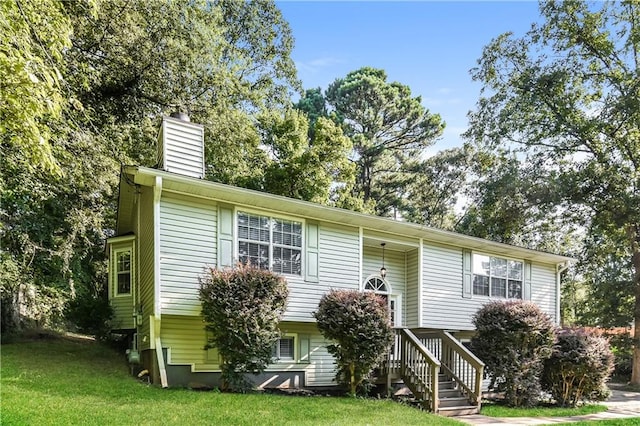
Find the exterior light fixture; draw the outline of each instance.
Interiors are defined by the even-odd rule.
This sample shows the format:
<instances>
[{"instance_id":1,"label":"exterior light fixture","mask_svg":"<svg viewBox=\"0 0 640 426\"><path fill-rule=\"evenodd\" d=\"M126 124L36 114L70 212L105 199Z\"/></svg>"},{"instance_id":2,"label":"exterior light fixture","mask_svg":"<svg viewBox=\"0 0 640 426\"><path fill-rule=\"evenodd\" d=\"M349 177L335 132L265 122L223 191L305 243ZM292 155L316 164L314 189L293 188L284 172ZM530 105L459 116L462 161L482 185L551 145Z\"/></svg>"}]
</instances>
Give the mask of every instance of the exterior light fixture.
<instances>
[{"instance_id":1,"label":"exterior light fixture","mask_svg":"<svg viewBox=\"0 0 640 426\"><path fill-rule=\"evenodd\" d=\"M384 265L384 252L386 243L382 242L384 243L381 243L382 251L382 266L380 270L380 276L384 279L386 276L387 271Z\"/></svg>"}]
</instances>

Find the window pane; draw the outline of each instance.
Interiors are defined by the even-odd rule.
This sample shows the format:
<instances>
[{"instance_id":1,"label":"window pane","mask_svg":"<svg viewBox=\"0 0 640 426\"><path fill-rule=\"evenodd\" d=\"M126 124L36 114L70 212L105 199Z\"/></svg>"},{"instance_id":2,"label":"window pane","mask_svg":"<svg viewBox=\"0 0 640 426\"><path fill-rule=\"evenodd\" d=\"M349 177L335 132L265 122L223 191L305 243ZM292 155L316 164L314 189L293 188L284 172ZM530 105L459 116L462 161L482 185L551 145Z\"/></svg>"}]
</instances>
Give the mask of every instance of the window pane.
<instances>
[{"instance_id":1,"label":"window pane","mask_svg":"<svg viewBox=\"0 0 640 426\"><path fill-rule=\"evenodd\" d=\"M117 279L118 280L117 287L117 293L120 294L126 294L130 293L131 283L131 277L129 272L123 272L118 274Z\"/></svg>"},{"instance_id":2,"label":"window pane","mask_svg":"<svg viewBox=\"0 0 640 426\"><path fill-rule=\"evenodd\" d=\"M514 261L509 261L508 265L509 269L508 278L516 280L522 280L523 268L523 264L522 262Z\"/></svg>"},{"instance_id":3,"label":"window pane","mask_svg":"<svg viewBox=\"0 0 640 426\"><path fill-rule=\"evenodd\" d=\"M118 254L117 267L117 272L130 271L130 253L131 252L127 251L125 252L121 252Z\"/></svg>"},{"instance_id":4,"label":"window pane","mask_svg":"<svg viewBox=\"0 0 640 426\"><path fill-rule=\"evenodd\" d=\"M256 266L262 269L269 269L268 246L269 245L241 241L238 244L238 258L239 262L244 264L248 263L254 266Z\"/></svg>"},{"instance_id":5,"label":"window pane","mask_svg":"<svg viewBox=\"0 0 640 426\"><path fill-rule=\"evenodd\" d=\"M481 275L474 275L473 280L473 294L480 295L489 296L489 277Z\"/></svg>"},{"instance_id":6,"label":"window pane","mask_svg":"<svg viewBox=\"0 0 640 426\"><path fill-rule=\"evenodd\" d=\"M509 280L508 284L509 288L508 287L509 292L508 296L509 298L513 298L522 299L522 281Z\"/></svg>"},{"instance_id":7,"label":"window pane","mask_svg":"<svg viewBox=\"0 0 640 426\"><path fill-rule=\"evenodd\" d=\"M281 247L273 247L273 254L274 258L272 267L274 272L286 274L301 274L301 250L299 250Z\"/></svg>"},{"instance_id":8,"label":"window pane","mask_svg":"<svg viewBox=\"0 0 640 426\"><path fill-rule=\"evenodd\" d=\"M507 280L503 278L491 278L491 296L498 297L502 297L502 298L506 297L506 282Z\"/></svg>"},{"instance_id":9,"label":"window pane","mask_svg":"<svg viewBox=\"0 0 640 426\"><path fill-rule=\"evenodd\" d=\"M281 338L279 342L279 359L294 359L294 338Z\"/></svg>"},{"instance_id":10,"label":"window pane","mask_svg":"<svg viewBox=\"0 0 640 426\"><path fill-rule=\"evenodd\" d=\"M507 260L505 259L491 257L491 276L496 277L507 278Z\"/></svg>"},{"instance_id":11,"label":"window pane","mask_svg":"<svg viewBox=\"0 0 640 426\"><path fill-rule=\"evenodd\" d=\"M372 277L366 282L364 287L365 289L366 290L385 293L388 292L385 281L377 277Z\"/></svg>"},{"instance_id":12,"label":"window pane","mask_svg":"<svg viewBox=\"0 0 640 426\"><path fill-rule=\"evenodd\" d=\"M475 254L473 256L473 274L490 275L490 260L489 256L486 256Z\"/></svg>"}]
</instances>

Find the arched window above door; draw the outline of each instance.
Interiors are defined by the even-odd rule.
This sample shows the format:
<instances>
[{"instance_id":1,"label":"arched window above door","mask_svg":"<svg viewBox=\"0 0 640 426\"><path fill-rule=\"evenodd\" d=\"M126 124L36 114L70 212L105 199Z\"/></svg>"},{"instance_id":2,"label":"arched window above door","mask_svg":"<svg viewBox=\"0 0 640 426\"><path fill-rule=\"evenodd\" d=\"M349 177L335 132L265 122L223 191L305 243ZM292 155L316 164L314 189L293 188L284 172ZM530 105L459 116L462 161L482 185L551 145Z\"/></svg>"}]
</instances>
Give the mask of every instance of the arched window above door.
<instances>
[{"instance_id":1,"label":"arched window above door","mask_svg":"<svg viewBox=\"0 0 640 426\"><path fill-rule=\"evenodd\" d=\"M368 277L364 284L364 290L374 292L380 294L390 294L391 290L387 282L380 276L375 275Z\"/></svg>"}]
</instances>

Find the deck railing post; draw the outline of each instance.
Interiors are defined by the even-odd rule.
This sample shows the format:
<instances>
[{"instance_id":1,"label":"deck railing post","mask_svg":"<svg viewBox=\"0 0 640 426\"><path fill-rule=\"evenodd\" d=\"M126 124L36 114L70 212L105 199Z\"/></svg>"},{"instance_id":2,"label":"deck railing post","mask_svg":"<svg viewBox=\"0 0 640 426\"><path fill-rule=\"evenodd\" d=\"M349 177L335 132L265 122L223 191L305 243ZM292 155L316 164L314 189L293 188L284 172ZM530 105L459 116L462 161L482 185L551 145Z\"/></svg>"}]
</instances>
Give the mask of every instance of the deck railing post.
<instances>
[{"instance_id":1,"label":"deck railing post","mask_svg":"<svg viewBox=\"0 0 640 426\"><path fill-rule=\"evenodd\" d=\"M432 389L431 393L432 409L433 413L437 413L438 407L438 396L439 378L438 380L439 372L439 367L436 365L431 365L431 374L432 372L431 385Z\"/></svg>"}]
</instances>

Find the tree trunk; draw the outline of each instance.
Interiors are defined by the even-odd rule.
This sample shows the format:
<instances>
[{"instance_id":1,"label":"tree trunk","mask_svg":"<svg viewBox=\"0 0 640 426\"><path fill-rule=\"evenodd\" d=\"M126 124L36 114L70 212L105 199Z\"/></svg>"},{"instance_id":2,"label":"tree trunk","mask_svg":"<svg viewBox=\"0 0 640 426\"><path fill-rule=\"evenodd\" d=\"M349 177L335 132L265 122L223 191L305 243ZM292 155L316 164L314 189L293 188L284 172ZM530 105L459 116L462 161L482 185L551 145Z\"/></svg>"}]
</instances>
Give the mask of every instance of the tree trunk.
<instances>
[{"instance_id":1,"label":"tree trunk","mask_svg":"<svg viewBox=\"0 0 640 426\"><path fill-rule=\"evenodd\" d=\"M628 229L628 233L631 238L632 252L632 261L634 269L634 293L635 297L634 316L634 328L633 343L634 345L632 371L631 384L640 385L640 225L636 224L629 227Z\"/></svg>"}]
</instances>

